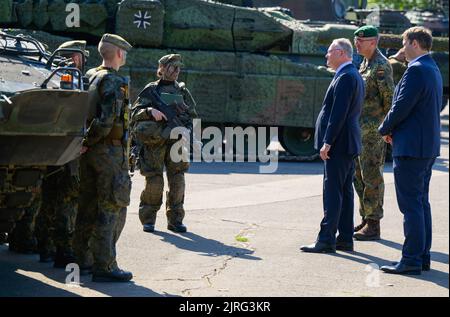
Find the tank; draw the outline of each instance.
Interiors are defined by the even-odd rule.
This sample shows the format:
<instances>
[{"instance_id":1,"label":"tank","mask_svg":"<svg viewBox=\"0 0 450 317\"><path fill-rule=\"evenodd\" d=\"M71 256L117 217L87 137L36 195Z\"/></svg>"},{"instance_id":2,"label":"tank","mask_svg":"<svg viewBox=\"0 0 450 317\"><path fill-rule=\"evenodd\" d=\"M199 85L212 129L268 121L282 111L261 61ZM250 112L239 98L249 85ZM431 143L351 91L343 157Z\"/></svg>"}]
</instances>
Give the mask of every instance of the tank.
<instances>
[{"instance_id":1,"label":"tank","mask_svg":"<svg viewBox=\"0 0 450 317\"><path fill-rule=\"evenodd\" d=\"M197 102L197 110L202 120L202 128L213 126L222 129L239 126L247 129L248 137L257 137L258 127L278 127L278 138L286 152L296 160L313 160L319 156L313 147L315 121L320 110L326 90L334 74L325 67L325 53L332 40L339 37L353 38L356 25L297 20L282 10L270 10L246 7L250 1L226 1L241 6L201 0L140 0L72 1L68 3L62 0L3 0L1 12L5 12L0 19L0 26L21 29L15 32L27 32L47 43L53 49L65 40L85 38L91 43L89 66L97 66L100 62L95 46L103 33L107 32L121 35L136 47L128 54L126 66L121 69L123 75L130 77L132 101L147 83L156 79L157 60L163 55L170 53L182 54L185 67L180 77L186 84ZM401 48L401 38L397 35L383 36L379 45L386 47ZM448 52L448 39L443 38L441 47ZM246 153L258 149L246 149Z\"/></svg>"},{"instance_id":2,"label":"tank","mask_svg":"<svg viewBox=\"0 0 450 317\"><path fill-rule=\"evenodd\" d=\"M442 8L435 8L437 9L421 10L411 10L405 13L405 16L410 20L413 25L422 26L429 28L435 36L448 36L449 32L449 23L448 10L446 14Z\"/></svg>"},{"instance_id":3,"label":"tank","mask_svg":"<svg viewBox=\"0 0 450 317\"><path fill-rule=\"evenodd\" d=\"M66 65L58 51L52 54L46 51L43 44L28 36L14 36L1 32L0 37L0 199L0 232L9 232L14 226L15 221L21 219L23 208L28 207L39 191L47 166L60 166L76 158L79 154L85 131L85 121L88 113L87 92L77 89L61 89L61 81L69 75L74 80L78 78L78 87L83 87L81 72Z\"/></svg>"}]
</instances>

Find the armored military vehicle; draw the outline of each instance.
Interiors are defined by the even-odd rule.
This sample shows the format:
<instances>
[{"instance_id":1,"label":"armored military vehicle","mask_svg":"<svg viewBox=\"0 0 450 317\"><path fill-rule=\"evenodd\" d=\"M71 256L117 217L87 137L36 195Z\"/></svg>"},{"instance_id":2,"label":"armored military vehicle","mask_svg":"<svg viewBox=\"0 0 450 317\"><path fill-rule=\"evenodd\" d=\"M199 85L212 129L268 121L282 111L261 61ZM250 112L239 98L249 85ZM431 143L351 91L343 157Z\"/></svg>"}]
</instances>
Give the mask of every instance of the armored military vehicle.
<instances>
[{"instance_id":1,"label":"armored military vehicle","mask_svg":"<svg viewBox=\"0 0 450 317\"><path fill-rule=\"evenodd\" d=\"M78 156L81 148L81 142L85 132L84 126L87 114L87 92L69 87L76 81L77 87L83 87L81 72L74 68L59 65L65 65L62 57L57 55L62 51L57 51L52 54L48 53L40 42L28 36L13 36L0 31L0 199L0 232L8 232L14 227L14 222L20 219L24 208L28 207L38 192L48 165L57 166L65 164ZM85 54L78 50L65 49Z\"/></svg>"},{"instance_id":2,"label":"armored military vehicle","mask_svg":"<svg viewBox=\"0 0 450 317\"><path fill-rule=\"evenodd\" d=\"M345 24L304 23L290 16L281 10L265 10L202 0L115 0L96 1L31 0L1 0L0 26L25 30L56 48L62 41L83 38L95 46L103 32L117 33L127 39L135 48L129 53L126 67L122 68L123 75L130 77L132 100L148 81L155 80L158 59L163 55L176 52L182 54L185 66L179 80L185 81L196 101L203 128L214 126L220 128L240 126L247 129L249 137L256 137L259 130L251 128L274 126L279 128L279 139L285 149L298 160L313 160L318 156L313 147L314 126L326 89L334 74L325 67L325 52L332 40L339 37L352 38L357 26ZM381 44L401 48L401 37L394 35L382 38ZM100 62L98 56L91 54L90 65L94 66ZM444 39L444 50L448 51L448 39ZM245 1L227 1L243 5ZM90 52L97 51L91 47Z\"/></svg>"}]
</instances>

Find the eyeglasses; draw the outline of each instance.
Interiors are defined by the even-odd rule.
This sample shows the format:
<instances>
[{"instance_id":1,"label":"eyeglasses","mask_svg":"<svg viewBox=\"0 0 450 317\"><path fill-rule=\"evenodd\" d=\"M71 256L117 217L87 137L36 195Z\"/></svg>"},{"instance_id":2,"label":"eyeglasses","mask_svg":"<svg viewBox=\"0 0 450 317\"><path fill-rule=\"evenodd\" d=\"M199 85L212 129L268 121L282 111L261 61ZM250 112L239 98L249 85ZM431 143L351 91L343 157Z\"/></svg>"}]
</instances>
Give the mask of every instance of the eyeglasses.
<instances>
[{"instance_id":1,"label":"eyeglasses","mask_svg":"<svg viewBox=\"0 0 450 317\"><path fill-rule=\"evenodd\" d=\"M340 48L337 48L329 50L326 52L329 54L334 51L341 50L339 51L343 51L344 50Z\"/></svg>"}]
</instances>

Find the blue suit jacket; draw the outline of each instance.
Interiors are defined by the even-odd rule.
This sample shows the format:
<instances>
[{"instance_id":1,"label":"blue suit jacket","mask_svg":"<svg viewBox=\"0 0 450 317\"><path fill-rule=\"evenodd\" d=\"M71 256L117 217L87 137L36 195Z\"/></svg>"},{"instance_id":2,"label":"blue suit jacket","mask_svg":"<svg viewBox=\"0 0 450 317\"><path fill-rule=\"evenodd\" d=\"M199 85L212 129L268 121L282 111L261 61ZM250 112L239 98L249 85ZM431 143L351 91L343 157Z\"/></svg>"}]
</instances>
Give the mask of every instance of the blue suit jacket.
<instances>
[{"instance_id":1,"label":"blue suit jacket","mask_svg":"<svg viewBox=\"0 0 450 317\"><path fill-rule=\"evenodd\" d=\"M365 91L363 80L355 66L352 64L346 66L336 74L330 85L324 98L323 105L316 122L315 139L315 149L320 150L324 143L331 145L330 155L334 153L353 155L359 155L361 151L361 132L359 120L361 114Z\"/></svg>"},{"instance_id":2,"label":"blue suit jacket","mask_svg":"<svg viewBox=\"0 0 450 317\"><path fill-rule=\"evenodd\" d=\"M393 103L391 108L379 129L380 135L388 135L392 134L393 140L393 156L398 157L402 156L420 158L433 158L440 155L440 111L442 99L442 78L439 70L435 62L429 55L425 55L409 66L402 78L396 87L393 98Z\"/></svg>"}]
</instances>

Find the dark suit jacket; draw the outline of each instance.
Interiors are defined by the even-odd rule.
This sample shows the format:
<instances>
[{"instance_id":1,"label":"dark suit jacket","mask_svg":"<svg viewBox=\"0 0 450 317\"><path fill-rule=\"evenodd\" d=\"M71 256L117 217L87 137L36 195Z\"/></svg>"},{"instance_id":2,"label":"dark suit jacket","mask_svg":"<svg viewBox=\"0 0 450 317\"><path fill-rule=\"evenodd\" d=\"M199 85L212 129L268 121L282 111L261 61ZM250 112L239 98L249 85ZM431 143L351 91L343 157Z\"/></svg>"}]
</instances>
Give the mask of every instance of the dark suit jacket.
<instances>
[{"instance_id":1,"label":"dark suit jacket","mask_svg":"<svg viewBox=\"0 0 450 317\"><path fill-rule=\"evenodd\" d=\"M420 158L433 158L440 155L440 111L442 99L442 78L439 70L435 62L429 55L425 55L409 66L395 89L392 106L383 122L379 128L380 135L387 135L392 134L393 140L393 156L398 158L402 156Z\"/></svg>"},{"instance_id":2,"label":"dark suit jacket","mask_svg":"<svg viewBox=\"0 0 450 317\"><path fill-rule=\"evenodd\" d=\"M355 66L352 64L346 66L336 74L330 85L324 98L323 105L316 122L315 141L315 149L320 150L324 143L331 145L330 155L333 153L338 153L352 155L359 155L361 151L361 131L359 121L360 116L364 99L365 90L363 80Z\"/></svg>"}]
</instances>

